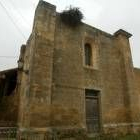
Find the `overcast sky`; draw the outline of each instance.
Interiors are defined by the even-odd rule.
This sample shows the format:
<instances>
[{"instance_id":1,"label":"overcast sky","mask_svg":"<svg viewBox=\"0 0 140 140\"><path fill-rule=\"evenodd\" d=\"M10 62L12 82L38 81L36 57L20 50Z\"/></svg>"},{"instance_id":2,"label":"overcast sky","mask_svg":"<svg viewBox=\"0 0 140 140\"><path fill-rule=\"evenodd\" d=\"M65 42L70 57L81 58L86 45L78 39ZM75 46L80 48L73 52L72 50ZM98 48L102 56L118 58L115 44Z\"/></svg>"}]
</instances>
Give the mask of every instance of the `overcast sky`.
<instances>
[{"instance_id":1,"label":"overcast sky","mask_svg":"<svg viewBox=\"0 0 140 140\"><path fill-rule=\"evenodd\" d=\"M130 40L134 66L140 68L140 54L139 56L140 48L140 10L139 6L140 4L140 0L45 0L57 6L57 11L61 11L70 5L76 6L80 8L84 15L84 22L85 22L93 26L112 34L116 31L121 28L133 34L133 36ZM0 70L16 67L20 49L21 44L25 44L31 32L33 22L34 12L37 4L39 0L0 0L1 5L0 6L0 62Z\"/></svg>"}]
</instances>

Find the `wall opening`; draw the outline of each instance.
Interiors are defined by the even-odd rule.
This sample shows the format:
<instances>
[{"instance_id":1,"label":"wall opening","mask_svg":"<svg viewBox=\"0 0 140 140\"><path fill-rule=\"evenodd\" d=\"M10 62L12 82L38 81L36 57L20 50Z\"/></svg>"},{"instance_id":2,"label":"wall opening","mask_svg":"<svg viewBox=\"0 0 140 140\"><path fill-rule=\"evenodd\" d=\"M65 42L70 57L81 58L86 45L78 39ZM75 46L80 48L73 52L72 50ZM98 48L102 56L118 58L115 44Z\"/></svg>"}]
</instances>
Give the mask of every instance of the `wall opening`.
<instances>
[{"instance_id":1,"label":"wall opening","mask_svg":"<svg viewBox=\"0 0 140 140\"><path fill-rule=\"evenodd\" d=\"M92 48L90 44L88 43L86 43L84 47L85 59L85 65L90 66L94 65L93 64L92 61Z\"/></svg>"},{"instance_id":2,"label":"wall opening","mask_svg":"<svg viewBox=\"0 0 140 140\"><path fill-rule=\"evenodd\" d=\"M6 96L10 96L12 94L16 87L17 81L17 70L11 70L7 71L1 74L2 76L2 78L0 80L0 95L1 97Z\"/></svg>"},{"instance_id":3,"label":"wall opening","mask_svg":"<svg viewBox=\"0 0 140 140\"><path fill-rule=\"evenodd\" d=\"M86 97L85 95L86 99L86 120L87 130L89 134L93 134L101 132L100 131L100 112L99 99L99 95L100 91L95 90L91 90L87 89L85 91Z\"/></svg>"}]
</instances>

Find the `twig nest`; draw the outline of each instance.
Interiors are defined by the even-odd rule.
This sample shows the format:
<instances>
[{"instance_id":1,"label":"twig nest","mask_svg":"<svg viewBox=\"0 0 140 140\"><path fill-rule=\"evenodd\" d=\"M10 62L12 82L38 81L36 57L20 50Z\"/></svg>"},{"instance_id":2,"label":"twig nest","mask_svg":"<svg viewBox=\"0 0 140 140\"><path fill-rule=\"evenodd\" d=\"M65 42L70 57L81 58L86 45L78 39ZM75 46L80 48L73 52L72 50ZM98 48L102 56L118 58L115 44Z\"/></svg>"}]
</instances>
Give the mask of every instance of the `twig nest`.
<instances>
[{"instance_id":1,"label":"twig nest","mask_svg":"<svg viewBox=\"0 0 140 140\"><path fill-rule=\"evenodd\" d=\"M80 25L83 18L83 14L82 13L79 9L80 8L74 7L72 7L70 6L69 10L65 10L62 12L60 14L61 19L63 23L67 25L72 27L76 27Z\"/></svg>"}]
</instances>

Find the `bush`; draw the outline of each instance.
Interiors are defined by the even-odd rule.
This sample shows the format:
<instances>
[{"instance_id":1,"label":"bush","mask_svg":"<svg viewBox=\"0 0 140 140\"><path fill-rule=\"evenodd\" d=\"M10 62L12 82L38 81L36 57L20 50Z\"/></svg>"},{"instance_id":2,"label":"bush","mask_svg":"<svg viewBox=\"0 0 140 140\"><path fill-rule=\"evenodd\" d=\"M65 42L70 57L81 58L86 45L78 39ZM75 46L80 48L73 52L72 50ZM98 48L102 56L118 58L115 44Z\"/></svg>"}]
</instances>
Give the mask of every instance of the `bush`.
<instances>
[{"instance_id":1,"label":"bush","mask_svg":"<svg viewBox=\"0 0 140 140\"><path fill-rule=\"evenodd\" d=\"M80 25L81 23L82 18L83 20L83 15L81 11L78 9L80 8L74 7L69 6L71 7L67 10L65 10L61 13L60 14L60 15L62 22L69 26L74 27L76 27Z\"/></svg>"}]
</instances>

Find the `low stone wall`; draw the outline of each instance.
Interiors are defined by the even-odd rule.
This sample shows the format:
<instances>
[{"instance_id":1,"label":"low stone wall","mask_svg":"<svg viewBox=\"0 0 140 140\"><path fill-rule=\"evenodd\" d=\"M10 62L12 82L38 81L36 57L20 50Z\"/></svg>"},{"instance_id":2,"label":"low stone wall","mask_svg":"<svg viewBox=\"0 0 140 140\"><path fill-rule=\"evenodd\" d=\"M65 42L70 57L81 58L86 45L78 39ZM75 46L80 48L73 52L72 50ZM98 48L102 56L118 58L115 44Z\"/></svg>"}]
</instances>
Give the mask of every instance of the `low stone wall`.
<instances>
[{"instance_id":1,"label":"low stone wall","mask_svg":"<svg viewBox=\"0 0 140 140\"><path fill-rule=\"evenodd\" d=\"M104 134L115 135L119 135L134 134L139 134L140 132L140 123L136 122L134 123L125 123L111 124L107 124L103 125L103 130L104 132L103 131Z\"/></svg>"},{"instance_id":2,"label":"low stone wall","mask_svg":"<svg viewBox=\"0 0 140 140\"><path fill-rule=\"evenodd\" d=\"M0 140L16 140L17 130L17 128L15 127L0 127Z\"/></svg>"},{"instance_id":3,"label":"low stone wall","mask_svg":"<svg viewBox=\"0 0 140 140\"><path fill-rule=\"evenodd\" d=\"M84 129L74 128L67 128L69 129L61 128L52 128L48 129L44 130L46 129L39 130L35 129L26 130L28 129L24 130L20 130L19 133L18 139L21 140L86 140L86 134Z\"/></svg>"}]
</instances>

